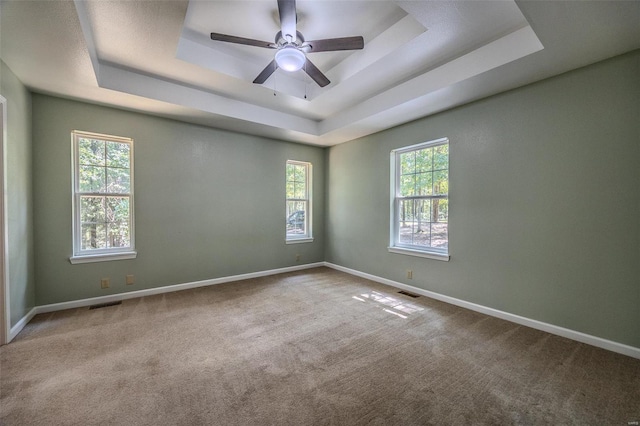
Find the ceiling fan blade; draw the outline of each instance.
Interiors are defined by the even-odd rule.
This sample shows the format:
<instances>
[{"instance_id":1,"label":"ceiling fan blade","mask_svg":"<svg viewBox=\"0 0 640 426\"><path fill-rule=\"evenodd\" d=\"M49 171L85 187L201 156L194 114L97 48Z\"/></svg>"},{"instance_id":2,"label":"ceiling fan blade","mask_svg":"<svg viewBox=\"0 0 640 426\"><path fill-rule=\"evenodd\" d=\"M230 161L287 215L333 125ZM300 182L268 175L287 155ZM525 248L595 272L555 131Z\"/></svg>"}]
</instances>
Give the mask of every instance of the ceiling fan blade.
<instances>
[{"instance_id":1,"label":"ceiling fan blade","mask_svg":"<svg viewBox=\"0 0 640 426\"><path fill-rule=\"evenodd\" d=\"M348 37L308 41L304 44L309 46L309 53L316 52L334 51L347 50L356 50L363 49L364 45L364 40L362 36L356 36L352 37Z\"/></svg>"},{"instance_id":2,"label":"ceiling fan blade","mask_svg":"<svg viewBox=\"0 0 640 426\"><path fill-rule=\"evenodd\" d=\"M296 9L296 4L295 0L278 0L278 6L281 28L283 38L287 41L296 41L297 33L296 26L297 22ZM288 40L290 36L291 40Z\"/></svg>"},{"instance_id":3,"label":"ceiling fan blade","mask_svg":"<svg viewBox=\"0 0 640 426\"><path fill-rule=\"evenodd\" d=\"M262 84L275 72L278 67L276 62L274 58L267 66L256 78L253 82L254 83L258 84Z\"/></svg>"},{"instance_id":4,"label":"ceiling fan blade","mask_svg":"<svg viewBox=\"0 0 640 426\"><path fill-rule=\"evenodd\" d=\"M303 68L305 71L320 87L324 87L330 83L330 80L310 61L307 57L305 64Z\"/></svg>"},{"instance_id":5,"label":"ceiling fan blade","mask_svg":"<svg viewBox=\"0 0 640 426\"><path fill-rule=\"evenodd\" d=\"M252 39L234 36L224 34L216 33L211 33L210 38L215 41L220 41L239 44L254 46L258 47L271 48L273 49L277 47L275 44L269 42Z\"/></svg>"}]
</instances>

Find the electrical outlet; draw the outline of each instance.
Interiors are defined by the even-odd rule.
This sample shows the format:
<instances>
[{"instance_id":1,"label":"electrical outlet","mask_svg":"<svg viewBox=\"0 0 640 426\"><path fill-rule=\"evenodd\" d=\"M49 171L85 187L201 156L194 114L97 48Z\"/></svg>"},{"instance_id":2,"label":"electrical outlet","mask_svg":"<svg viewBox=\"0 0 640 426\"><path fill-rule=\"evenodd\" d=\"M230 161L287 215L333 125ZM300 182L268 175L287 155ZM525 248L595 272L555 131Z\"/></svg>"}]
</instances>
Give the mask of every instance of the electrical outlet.
<instances>
[{"instance_id":1,"label":"electrical outlet","mask_svg":"<svg viewBox=\"0 0 640 426\"><path fill-rule=\"evenodd\" d=\"M407 279L412 279L413 277L413 272L412 270L408 270L407 269L406 274Z\"/></svg>"},{"instance_id":2,"label":"electrical outlet","mask_svg":"<svg viewBox=\"0 0 640 426\"><path fill-rule=\"evenodd\" d=\"M134 275L126 275L126 285L133 285L135 283L134 279Z\"/></svg>"},{"instance_id":3,"label":"electrical outlet","mask_svg":"<svg viewBox=\"0 0 640 426\"><path fill-rule=\"evenodd\" d=\"M300 256L300 254L296 254L295 259L297 260L295 261L300 261L301 254Z\"/></svg>"},{"instance_id":4,"label":"electrical outlet","mask_svg":"<svg viewBox=\"0 0 640 426\"><path fill-rule=\"evenodd\" d=\"M110 279L108 278L105 278L101 279L101 287L102 289L106 289L110 287Z\"/></svg>"}]
</instances>

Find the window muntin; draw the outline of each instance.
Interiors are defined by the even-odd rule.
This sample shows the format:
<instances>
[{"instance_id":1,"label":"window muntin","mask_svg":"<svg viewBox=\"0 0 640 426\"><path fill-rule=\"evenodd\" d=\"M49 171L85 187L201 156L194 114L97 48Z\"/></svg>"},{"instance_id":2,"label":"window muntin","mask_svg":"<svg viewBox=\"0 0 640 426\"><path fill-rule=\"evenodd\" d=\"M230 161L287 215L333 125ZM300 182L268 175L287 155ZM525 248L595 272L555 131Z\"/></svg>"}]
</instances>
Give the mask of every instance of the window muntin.
<instances>
[{"instance_id":1,"label":"window muntin","mask_svg":"<svg viewBox=\"0 0 640 426\"><path fill-rule=\"evenodd\" d=\"M391 247L441 255L448 255L449 171L449 140L445 138L391 151L392 182Z\"/></svg>"},{"instance_id":2,"label":"window muntin","mask_svg":"<svg viewBox=\"0 0 640 426\"><path fill-rule=\"evenodd\" d=\"M74 235L73 240L74 256L91 256L134 252L133 213L133 139L84 132L72 131L74 168L73 172L73 194L74 204L73 225Z\"/></svg>"},{"instance_id":3,"label":"window muntin","mask_svg":"<svg viewBox=\"0 0 640 426\"><path fill-rule=\"evenodd\" d=\"M286 241L303 240L307 240L312 238L311 219L311 163L298 161L288 160L286 164Z\"/></svg>"}]
</instances>

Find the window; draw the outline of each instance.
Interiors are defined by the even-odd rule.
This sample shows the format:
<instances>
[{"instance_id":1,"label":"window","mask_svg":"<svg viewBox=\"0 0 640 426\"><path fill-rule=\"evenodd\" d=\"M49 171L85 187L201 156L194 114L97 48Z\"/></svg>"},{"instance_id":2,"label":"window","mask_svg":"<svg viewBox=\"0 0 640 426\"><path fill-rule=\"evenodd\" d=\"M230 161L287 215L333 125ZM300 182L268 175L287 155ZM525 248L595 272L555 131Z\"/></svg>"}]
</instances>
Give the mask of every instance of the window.
<instances>
[{"instance_id":1,"label":"window","mask_svg":"<svg viewBox=\"0 0 640 426\"><path fill-rule=\"evenodd\" d=\"M73 151L73 256L70 262L75 263L135 258L133 223L133 139L75 131L72 133Z\"/></svg>"},{"instance_id":2,"label":"window","mask_svg":"<svg viewBox=\"0 0 640 426\"><path fill-rule=\"evenodd\" d=\"M305 242L313 241L312 237L311 220L311 173L312 167L311 163L289 160L286 164L286 242L290 243Z\"/></svg>"},{"instance_id":3,"label":"window","mask_svg":"<svg viewBox=\"0 0 640 426\"><path fill-rule=\"evenodd\" d=\"M444 260L448 260L449 174L449 140L445 138L391 151L391 224L389 252L414 255Z\"/></svg>"}]
</instances>

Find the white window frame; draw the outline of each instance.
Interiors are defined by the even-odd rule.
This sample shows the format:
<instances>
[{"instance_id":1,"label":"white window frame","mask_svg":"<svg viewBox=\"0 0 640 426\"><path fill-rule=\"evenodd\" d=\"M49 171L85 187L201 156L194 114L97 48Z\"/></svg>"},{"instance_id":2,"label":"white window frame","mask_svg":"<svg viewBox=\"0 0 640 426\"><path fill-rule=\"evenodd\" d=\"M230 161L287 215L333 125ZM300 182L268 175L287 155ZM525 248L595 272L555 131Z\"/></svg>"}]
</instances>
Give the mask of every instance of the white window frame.
<instances>
[{"instance_id":1,"label":"white window frame","mask_svg":"<svg viewBox=\"0 0 640 426\"><path fill-rule=\"evenodd\" d=\"M313 163L295 160L287 160L285 167L285 244L291 244L313 242L312 221L312 171L313 169L312 164ZM291 165L304 166L306 170L305 177L305 198L286 198L286 166ZM291 201L300 202L305 202L305 227L306 233L298 235L288 235L286 231L286 221L288 218L286 212L287 203Z\"/></svg>"},{"instance_id":2,"label":"white window frame","mask_svg":"<svg viewBox=\"0 0 640 426\"><path fill-rule=\"evenodd\" d=\"M408 197L400 197L400 155L405 153L442 145L449 144L449 138L442 138L425 142L397 149L391 151L390 159L390 245L387 250L392 253L408 255L446 261L450 261L449 244L446 249L440 249L432 247L425 247L414 245L403 244L399 243L399 205L401 200L406 199L426 199L445 198L449 199L449 191L445 197L438 195L431 195ZM449 156L449 162L448 171L450 167L450 153ZM449 176L449 189L450 187L450 174Z\"/></svg>"},{"instance_id":3,"label":"white window frame","mask_svg":"<svg viewBox=\"0 0 640 426\"><path fill-rule=\"evenodd\" d=\"M72 151L72 208L73 254L69 259L72 264L131 259L136 258L137 254L135 249L134 208L134 144L131 138L75 130L71 132ZM80 200L82 195L111 196L115 195L110 193L93 193L81 192L79 186L79 146L78 142L80 138L90 138L108 142L127 143L130 147L130 192L128 193L130 214L130 247L87 250L81 250L81 233Z\"/></svg>"}]
</instances>

